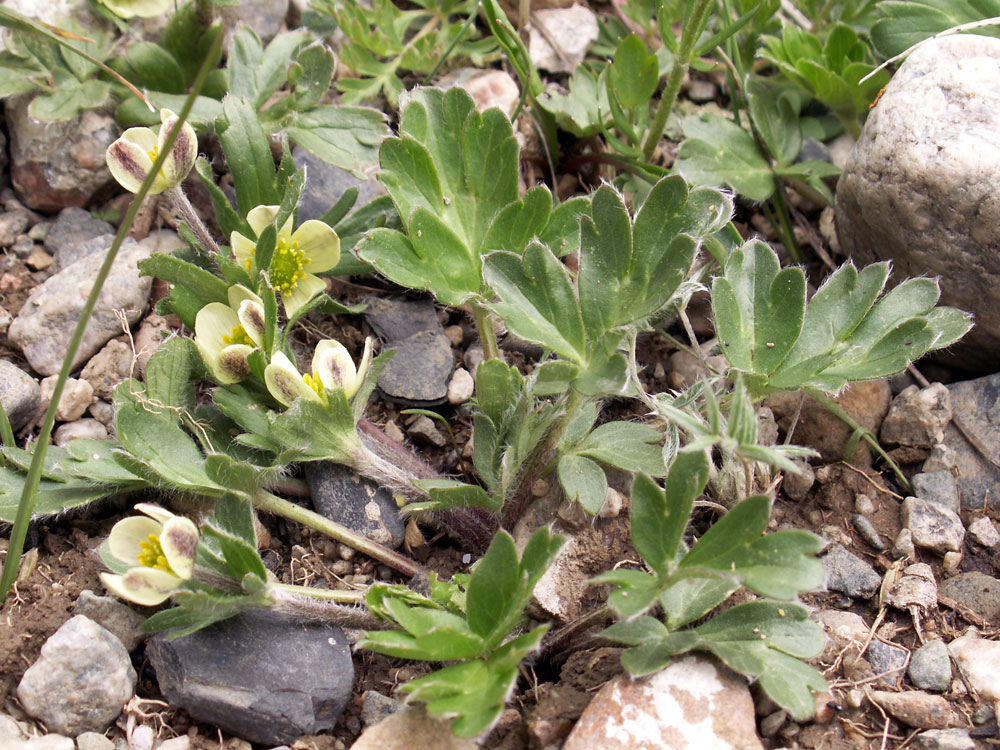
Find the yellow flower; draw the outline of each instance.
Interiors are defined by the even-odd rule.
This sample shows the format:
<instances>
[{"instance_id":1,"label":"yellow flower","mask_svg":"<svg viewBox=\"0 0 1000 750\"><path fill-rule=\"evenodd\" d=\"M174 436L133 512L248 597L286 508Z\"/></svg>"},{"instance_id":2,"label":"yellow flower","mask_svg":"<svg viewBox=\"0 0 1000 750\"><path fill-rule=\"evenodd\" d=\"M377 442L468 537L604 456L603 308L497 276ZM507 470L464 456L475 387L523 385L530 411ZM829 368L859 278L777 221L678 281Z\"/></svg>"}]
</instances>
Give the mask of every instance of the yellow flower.
<instances>
[{"instance_id":1,"label":"yellow flower","mask_svg":"<svg viewBox=\"0 0 1000 750\"><path fill-rule=\"evenodd\" d=\"M167 599L173 591L192 576L198 547L199 532L194 523L187 518L178 516L156 505L141 503L134 508L150 517L134 516L119 521L112 529L108 542L108 548L111 555L123 563L134 566L123 575L101 573L101 579L107 589L122 598L144 606L155 606Z\"/></svg>"},{"instance_id":2,"label":"yellow flower","mask_svg":"<svg viewBox=\"0 0 1000 750\"><path fill-rule=\"evenodd\" d=\"M146 18L164 14L174 5L170 0L103 0L104 5L117 15L123 18L141 17Z\"/></svg>"},{"instance_id":3,"label":"yellow flower","mask_svg":"<svg viewBox=\"0 0 1000 750\"><path fill-rule=\"evenodd\" d=\"M178 120L177 116L169 109L160 109L161 124L158 135L146 127L129 128L107 148L106 163L114 178L128 191L137 193L151 170L154 162ZM189 123L185 121L148 193L159 194L182 183L193 166L197 157L197 136Z\"/></svg>"},{"instance_id":4,"label":"yellow flower","mask_svg":"<svg viewBox=\"0 0 1000 750\"><path fill-rule=\"evenodd\" d=\"M372 359L372 340L368 338L360 366L356 368L352 359L344 346L335 340L323 340L317 344L312 361L312 372L305 375L300 374L294 364L282 353L276 353L265 370L265 383L272 396L285 406L289 406L298 398L304 398L322 403L326 403L326 390L342 389L348 399L357 393L367 374Z\"/></svg>"},{"instance_id":5,"label":"yellow flower","mask_svg":"<svg viewBox=\"0 0 1000 750\"><path fill-rule=\"evenodd\" d=\"M240 382L251 374L247 358L252 351L263 346L265 323L265 316L263 304L259 297L245 287L234 285L228 289L229 305L221 303L209 303L198 312L195 323L195 342L203 359L217 381L224 385Z\"/></svg>"},{"instance_id":6,"label":"yellow flower","mask_svg":"<svg viewBox=\"0 0 1000 750\"><path fill-rule=\"evenodd\" d=\"M293 232L290 217L278 231L277 242L269 269L259 269L268 271L271 284L281 294L287 316L291 317L304 305L325 290L325 282L314 274L334 268L340 257L340 240L332 228L318 220L307 220ZM257 243L237 232L232 232L230 242L234 257L249 270L254 262ZM248 212L247 221L257 236L272 223L278 212L278 206L258 206Z\"/></svg>"}]
</instances>

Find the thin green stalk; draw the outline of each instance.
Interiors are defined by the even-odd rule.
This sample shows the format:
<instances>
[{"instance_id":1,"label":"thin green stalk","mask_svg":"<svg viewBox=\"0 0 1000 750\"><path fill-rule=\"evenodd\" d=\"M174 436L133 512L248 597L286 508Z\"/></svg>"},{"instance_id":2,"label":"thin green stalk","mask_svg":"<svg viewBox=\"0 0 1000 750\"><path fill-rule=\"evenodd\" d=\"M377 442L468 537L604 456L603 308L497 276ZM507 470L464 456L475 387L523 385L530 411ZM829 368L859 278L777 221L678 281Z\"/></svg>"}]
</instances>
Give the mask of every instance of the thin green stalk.
<instances>
[{"instance_id":1,"label":"thin green stalk","mask_svg":"<svg viewBox=\"0 0 1000 750\"><path fill-rule=\"evenodd\" d=\"M435 75L463 38L467 30L478 14L481 0L478 0L466 20L455 37L439 58L431 70L424 79L423 86L430 86Z\"/></svg>"},{"instance_id":2,"label":"thin green stalk","mask_svg":"<svg viewBox=\"0 0 1000 750\"><path fill-rule=\"evenodd\" d=\"M643 148L643 154L647 161L651 159L665 128L667 121L675 103L682 83L692 61L698 32L702 27L705 18L713 3L713 0L693 0L693 6L686 25L682 31L680 45L666 86L661 96Z\"/></svg>"},{"instance_id":3,"label":"thin green stalk","mask_svg":"<svg viewBox=\"0 0 1000 750\"><path fill-rule=\"evenodd\" d=\"M428 574L430 570L416 562L345 527L319 514L260 489L252 499L254 506L260 510L269 512L310 527L369 556L409 577L419 574Z\"/></svg>"},{"instance_id":4,"label":"thin green stalk","mask_svg":"<svg viewBox=\"0 0 1000 750\"><path fill-rule=\"evenodd\" d=\"M365 599L365 591L321 589L290 584L274 583L268 583L269 587L291 593L296 595L305 596L319 600L336 602L342 604L363 604Z\"/></svg>"},{"instance_id":5,"label":"thin green stalk","mask_svg":"<svg viewBox=\"0 0 1000 750\"><path fill-rule=\"evenodd\" d=\"M362 606L345 606L345 604L359 605L364 603L362 592L326 591L306 587L268 583L267 592L270 608L274 611L300 618L329 623L344 627L360 629L380 629L386 625L376 619Z\"/></svg>"},{"instance_id":6,"label":"thin green stalk","mask_svg":"<svg viewBox=\"0 0 1000 750\"><path fill-rule=\"evenodd\" d=\"M776 188L772 199L780 228L783 242L794 262L800 265L803 261L802 254L798 246L785 198L783 183L776 178Z\"/></svg>"},{"instance_id":7,"label":"thin green stalk","mask_svg":"<svg viewBox=\"0 0 1000 750\"><path fill-rule=\"evenodd\" d=\"M486 359L499 359L499 351L498 344L493 326L493 322L492 315L489 310L476 301L470 303L484 353Z\"/></svg>"},{"instance_id":8,"label":"thin green stalk","mask_svg":"<svg viewBox=\"0 0 1000 750\"><path fill-rule=\"evenodd\" d=\"M179 114L179 119L156 158L149 173L131 203L119 230L99 270L71 338L36 442L31 464L27 474L0 579L0 603L4 600L16 578L29 522L31 517L58 405L85 331L109 273L143 201L171 150L174 143L214 62L222 45L223 35L218 34L198 73L191 90Z\"/></svg>"},{"instance_id":9,"label":"thin green stalk","mask_svg":"<svg viewBox=\"0 0 1000 750\"><path fill-rule=\"evenodd\" d=\"M910 483L899 467L891 458L881 446L872 432L861 425L843 409L831 398L821 391L806 387L805 391L829 411L850 427L865 440L874 451L888 463L905 489L910 489Z\"/></svg>"}]
</instances>

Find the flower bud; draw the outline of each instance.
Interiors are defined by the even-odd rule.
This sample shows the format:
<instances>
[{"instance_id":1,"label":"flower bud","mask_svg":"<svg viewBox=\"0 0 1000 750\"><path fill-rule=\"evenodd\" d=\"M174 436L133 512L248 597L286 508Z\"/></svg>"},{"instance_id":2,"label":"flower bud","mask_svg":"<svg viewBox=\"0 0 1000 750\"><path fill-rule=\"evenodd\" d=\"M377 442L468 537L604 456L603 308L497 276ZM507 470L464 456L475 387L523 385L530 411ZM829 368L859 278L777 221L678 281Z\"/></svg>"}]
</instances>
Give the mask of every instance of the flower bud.
<instances>
[{"instance_id":1,"label":"flower bud","mask_svg":"<svg viewBox=\"0 0 1000 750\"><path fill-rule=\"evenodd\" d=\"M121 136L108 147L106 154L106 162L114 178L128 191L137 193L151 170L154 162L171 132L180 120L171 110L161 109L160 114L162 124L157 135L151 128L140 127L127 129ZM194 165L197 155L197 136L189 123L185 121L148 193L158 194L183 182Z\"/></svg>"}]
</instances>

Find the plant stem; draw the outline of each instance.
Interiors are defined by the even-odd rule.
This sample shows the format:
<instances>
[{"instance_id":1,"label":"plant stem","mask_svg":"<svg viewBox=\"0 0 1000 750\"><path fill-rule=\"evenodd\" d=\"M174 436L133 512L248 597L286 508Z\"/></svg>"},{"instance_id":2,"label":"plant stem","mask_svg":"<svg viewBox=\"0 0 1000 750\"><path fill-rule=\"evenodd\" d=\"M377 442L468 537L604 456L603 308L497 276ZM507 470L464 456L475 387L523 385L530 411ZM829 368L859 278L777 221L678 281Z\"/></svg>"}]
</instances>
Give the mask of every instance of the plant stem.
<instances>
[{"instance_id":1,"label":"plant stem","mask_svg":"<svg viewBox=\"0 0 1000 750\"><path fill-rule=\"evenodd\" d=\"M470 303L484 353L485 359L499 359L499 349L493 325L492 316L489 310L476 301Z\"/></svg>"},{"instance_id":2,"label":"plant stem","mask_svg":"<svg viewBox=\"0 0 1000 750\"><path fill-rule=\"evenodd\" d=\"M267 511L310 527L365 554L410 577L419 574L429 574L430 570L416 562L345 527L319 514L260 489L253 497L253 503L256 508Z\"/></svg>"},{"instance_id":3,"label":"plant stem","mask_svg":"<svg viewBox=\"0 0 1000 750\"><path fill-rule=\"evenodd\" d=\"M502 512L502 526L507 529L511 529L517 521L531 492L532 485L541 475L554 456L557 448L573 416L587 397L571 387L565 402L562 413L537 448L521 473L517 489L508 503L505 498L505 506Z\"/></svg>"},{"instance_id":4,"label":"plant stem","mask_svg":"<svg viewBox=\"0 0 1000 750\"><path fill-rule=\"evenodd\" d=\"M378 629L385 626L377 620L365 608L354 606L345 606L345 603L363 604L363 596L360 592L354 592L323 590L284 584L270 583L268 587L268 597L273 604L272 609L277 612L351 628Z\"/></svg>"},{"instance_id":5,"label":"plant stem","mask_svg":"<svg viewBox=\"0 0 1000 750\"><path fill-rule=\"evenodd\" d=\"M206 28L212 25L215 20L215 8L213 0L195 0L195 10L197 19L200 25Z\"/></svg>"},{"instance_id":6,"label":"plant stem","mask_svg":"<svg viewBox=\"0 0 1000 750\"><path fill-rule=\"evenodd\" d=\"M647 161L651 160L677 98L683 80L688 71L693 55L698 33L702 26L706 15L713 4L712 0L693 0L693 5L686 27L682 30L680 45L665 88L661 96L643 148L643 154Z\"/></svg>"},{"instance_id":7,"label":"plant stem","mask_svg":"<svg viewBox=\"0 0 1000 750\"><path fill-rule=\"evenodd\" d=\"M776 178L776 189L772 196L772 200L780 227L783 241L794 262L800 265L803 261L802 254L798 246L787 205L785 199L784 186L782 182Z\"/></svg>"},{"instance_id":8,"label":"plant stem","mask_svg":"<svg viewBox=\"0 0 1000 750\"><path fill-rule=\"evenodd\" d=\"M207 228L200 218L180 185L164 190L163 195L168 199L187 224L207 252L214 254L220 254L220 249Z\"/></svg>"}]
</instances>

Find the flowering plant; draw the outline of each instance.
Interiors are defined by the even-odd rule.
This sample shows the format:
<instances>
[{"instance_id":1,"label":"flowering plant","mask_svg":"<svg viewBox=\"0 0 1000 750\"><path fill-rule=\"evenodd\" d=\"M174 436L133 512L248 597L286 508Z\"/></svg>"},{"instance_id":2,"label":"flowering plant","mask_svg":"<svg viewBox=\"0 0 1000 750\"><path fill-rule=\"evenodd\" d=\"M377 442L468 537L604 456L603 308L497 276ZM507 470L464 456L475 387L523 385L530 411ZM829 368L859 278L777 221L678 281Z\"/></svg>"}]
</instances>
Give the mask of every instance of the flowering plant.
<instances>
[{"instance_id":1,"label":"flowering plant","mask_svg":"<svg viewBox=\"0 0 1000 750\"><path fill-rule=\"evenodd\" d=\"M107 165L115 179L129 192L137 193L142 185L170 134L179 121L177 115L169 109L160 109L161 124L158 134L148 127L129 128L108 147L106 154ZM186 122L181 125L181 130L173 144L148 194L158 194L180 185L190 172L197 157L197 137L191 125Z\"/></svg>"}]
</instances>

